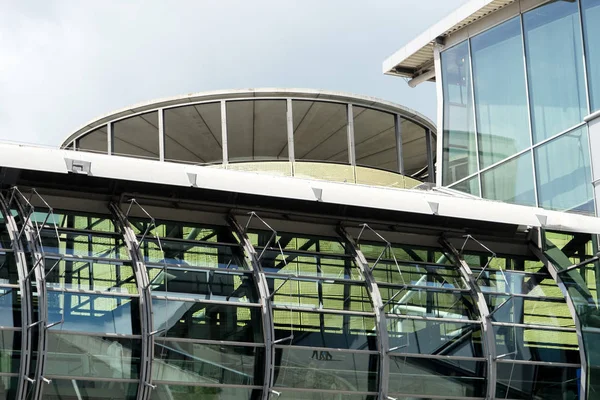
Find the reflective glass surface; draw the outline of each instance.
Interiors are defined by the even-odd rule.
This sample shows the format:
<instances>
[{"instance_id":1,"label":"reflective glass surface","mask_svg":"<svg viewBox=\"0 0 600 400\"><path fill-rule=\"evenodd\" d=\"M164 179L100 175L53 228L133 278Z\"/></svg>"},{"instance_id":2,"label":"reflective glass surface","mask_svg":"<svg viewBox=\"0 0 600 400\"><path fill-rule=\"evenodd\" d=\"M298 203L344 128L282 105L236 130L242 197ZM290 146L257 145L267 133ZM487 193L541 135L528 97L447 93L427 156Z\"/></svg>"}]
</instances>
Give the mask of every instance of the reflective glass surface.
<instances>
[{"instance_id":1,"label":"reflective glass surface","mask_svg":"<svg viewBox=\"0 0 600 400\"><path fill-rule=\"evenodd\" d=\"M193 386L186 386L166 384L158 384L158 388L151 392L150 400L195 400L199 399L214 400L251 400L260 398L261 390L244 388Z\"/></svg>"},{"instance_id":2,"label":"reflective glass surface","mask_svg":"<svg viewBox=\"0 0 600 400\"><path fill-rule=\"evenodd\" d=\"M101 258L123 259L126 260L130 258L129 253L124 243L120 237L115 235L104 235L95 233L81 232L59 231L58 239L54 228L47 228L42 231L41 236L43 249L45 253L54 254L61 254L88 257Z\"/></svg>"},{"instance_id":3,"label":"reflective glass surface","mask_svg":"<svg viewBox=\"0 0 600 400\"><path fill-rule=\"evenodd\" d=\"M531 155L529 151L482 173L481 175L482 187L482 197L489 199L498 200L510 203L532 206L536 204L533 181L533 173Z\"/></svg>"},{"instance_id":4,"label":"reflective glass surface","mask_svg":"<svg viewBox=\"0 0 600 400\"><path fill-rule=\"evenodd\" d=\"M130 379L138 378L141 347L141 340L103 336L80 335L71 333L50 332L48 336L48 342L45 372L47 376L92 377Z\"/></svg>"},{"instance_id":5,"label":"reflective glass surface","mask_svg":"<svg viewBox=\"0 0 600 400\"><path fill-rule=\"evenodd\" d=\"M500 296L496 295L485 295L489 310L492 314L492 320L496 322L526 324L571 328L575 327L574 323L567 305L563 297L553 298L534 298L504 295Z\"/></svg>"},{"instance_id":6,"label":"reflective glass surface","mask_svg":"<svg viewBox=\"0 0 600 400\"><path fill-rule=\"evenodd\" d=\"M46 257L45 262L45 270L47 283L47 287L83 290L103 291L124 294L136 294L138 290L132 266L121 262L115 262L99 260L100 261L82 261L70 258L61 260L56 257Z\"/></svg>"},{"instance_id":7,"label":"reflective glass surface","mask_svg":"<svg viewBox=\"0 0 600 400\"><path fill-rule=\"evenodd\" d=\"M459 183L458 183L450 188L460 191L476 196L480 197L479 182L479 176L477 175L473 177Z\"/></svg>"},{"instance_id":8,"label":"reflective glass surface","mask_svg":"<svg viewBox=\"0 0 600 400\"><path fill-rule=\"evenodd\" d=\"M48 309L48 316L50 323L64 321L50 330L62 330L79 331L96 333L139 334L139 320L140 316L139 305L139 299L121 296L117 296L48 291L47 295Z\"/></svg>"},{"instance_id":9,"label":"reflective glass surface","mask_svg":"<svg viewBox=\"0 0 600 400\"><path fill-rule=\"evenodd\" d=\"M562 293L548 272L532 273L525 273L487 269L483 271L473 268L474 274L477 278L477 282L482 291L486 293L501 293L520 294L541 297L552 297L563 298ZM544 267L543 271L547 271Z\"/></svg>"},{"instance_id":10,"label":"reflective glass surface","mask_svg":"<svg viewBox=\"0 0 600 400\"><path fill-rule=\"evenodd\" d=\"M387 318L387 324L390 346L396 353L408 353L442 355L457 355L471 357L482 357L481 328L481 323L466 323L394 318Z\"/></svg>"},{"instance_id":11,"label":"reflective glass surface","mask_svg":"<svg viewBox=\"0 0 600 400\"><path fill-rule=\"evenodd\" d=\"M18 385L18 377L14 376L0 376L0 400L11 400L15 399Z\"/></svg>"},{"instance_id":12,"label":"reflective glass surface","mask_svg":"<svg viewBox=\"0 0 600 400\"><path fill-rule=\"evenodd\" d=\"M377 392L378 378L379 355L375 354L355 353L332 351L327 353L324 357L320 357L319 351L308 349L287 347L275 349L276 366L275 371L275 387L283 387L334 390L342 390L364 392Z\"/></svg>"},{"instance_id":13,"label":"reflective glass surface","mask_svg":"<svg viewBox=\"0 0 600 400\"><path fill-rule=\"evenodd\" d=\"M590 163L589 148L586 125L559 137L539 147L534 150L537 181L540 206L547 209L567 210L589 214L594 214L592 177Z\"/></svg>"},{"instance_id":14,"label":"reflective glass surface","mask_svg":"<svg viewBox=\"0 0 600 400\"><path fill-rule=\"evenodd\" d=\"M135 400L139 382L121 381L117 380L103 381L67 380L63 379L52 379L52 381L44 390L44 400Z\"/></svg>"},{"instance_id":15,"label":"reflective glass surface","mask_svg":"<svg viewBox=\"0 0 600 400\"><path fill-rule=\"evenodd\" d=\"M600 0L581 0L582 15L585 39L585 47L587 66L587 74L589 89L592 112L598 110L600 106L600 26L597 21L600 21Z\"/></svg>"},{"instance_id":16,"label":"reflective glass surface","mask_svg":"<svg viewBox=\"0 0 600 400\"><path fill-rule=\"evenodd\" d=\"M497 363L497 385L496 398L523 399L532 399L537 398L547 400L577 399L579 392L579 367L570 367L543 365L536 365L505 363Z\"/></svg>"},{"instance_id":17,"label":"reflective glass surface","mask_svg":"<svg viewBox=\"0 0 600 400\"><path fill-rule=\"evenodd\" d=\"M442 185L448 185L475 172L477 168L476 140L474 122L474 116L469 53L469 45L467 41L445 51L441 55L441 61L444 103L443 138L443 162Z\"/></svg>"},{"instance_id":18,"label":"reflective glass surface","mask_svg":"<svg viewBox=\"0 0 600 400\"><path fill-rule=\"evenodd\" d=\"M398 154L396 142L394 115L376 110L355 106L353 107L354 125L354 136L356 161L357 165L361 165L391 170L398 171Z\"/></svg>"},{"instance_id":19,"label":"reflective glass surface","mask_svg":"<svg viewBox=\"0 0 600 400\"><path fill-rule=\"evenodd\" d=\"M0 373L18 373L20 364L21 352L20 353L21 345L21 332L17 331L0 330ZM0 393L2 393L1 389Z\"/></svg>"},{"instance_id":20,"label":"reflective glass surface","mask_svg":"<svg viewBox=\"0 0 600 400\"><path fill-rule=\"evenodd\" d=\"M16 262L14 255L11 251L6 252L0 251L0 284L17 284L19 281Z\"/></svg>"},{"instance_id":21,"label":"reflective glass surface","mask_svg":"<svg viewBox=\"0 0 600 400\"><path fill-rule=\"evenodd\" d=\"M93 130L76 141L77 145L77 150L81 151L85 151L99 153L107 154L108 147L107 136L107 127L108 126L104 125L100 127Z\"/></svg>"},{"instance_id":22,"label":"reflective glass surface","mask_svg":"<svg viewBox=\"0 0 600 400\"><path fill-rule=\"evenodd\" d=\"M0 287L0 327L21 327L21 302L20 295L17 289L4 287Z\"/></svg>"},{"instance_id":23,"label":"reflective glass surface","mask_svg":"<svg viewBox=\"0 0 600 400\"><path fill-rule=\"evenodd\" d=\"M516 17L472 38L471 43L476 116L479 145L480 169L491 165L530 146L529 117L527 106L527 99L520 18Z\"/></svg>"},{"instance_id":24,"label":"reflective glass surface","mask_svg":"<svg viewBox=\"0 0 600 400\"><path fill-rule=\"evenodd\" d=\"M498 355L503 355L506 360L523 360L553 362L574 363L579 363L579 356L577 338L576 332L556 331L510 326L500 326L494 325L494 334L496 341L496 350Z\"/></svg>"},{"instance_id":25,"label":"reflective glass surface","mask_svg":"<svg viewBox=\"0 0 600 400\"><path fill-rule=\"evenodd\" d=\"M542 6L523 14L530 99L534 142L537 143L581 122L587 113L580 22L577 1L557 1Z\"/></svg>"},{"instance_id":26,"label":"reflective glass surface","mask_svg":"<svg viewBox=\"0 0 600 400\"><path fill-rule=\"evenodd\" d=\"M390 369L389 390L390 394L413 394L420 397L425 396L485 397L486 381L485 374L485 361L472 360L456 360L401 357L392 357L390 361Z\"/></svg>"},{"instance_id":27,"label":"reflective glass surface","mask_svg":"<svg viewBox=\"0 0 600 400\"><path fill-rule=\"evenodd\" d=\"M174 382L204 384L213 384L217 383L241 385L262 385L262 378L259 374L263 369L264 361L264 350L259 348L218 344L213 345L160 340L155 342L153 369L153 379Z\"/></svg>"},{"instance_id":28,"label":"reflective glass surface","mask_svg":"<svg viewBox=\"0 0 600 400\"><path fill-rule=\"evenodd\" d=\"M257 307L250 308L217 304L197 303L188 301L153 299L152 305L153 311L153 326L155 331L159 331L160 336L179 338L234 341L263 343L261 309Z\"/></svg>"},{"instance_id":29,"label":"reflective glass surface","mask_svg":"<svg viewBox=\"0 0 600 400\"><path fill-rule=\"evenodd\" d=\"M342 393L334 391L325 392L313 391L309 392L297 391L288 391L278 388L277 391L281 393L277 400L374 400L378 397L374 394L356 394Z\"/></svg>"},{"instance_id":30,"label":"reflective glass surface","mask_svg":"<svg viewBox=\"0 0 600 400\"><path fill-rule=\"evenodd\" d=\"M468 287L455 267L430 264L412 264L400 262L397 265L394 261L382 260L376 263L370 261L370 264L375 266L372 273L377 282L393 284L404 284L416 286L437 287L466 289Z\"/></svg>"},{"instance_id":31,"label":"reflective glass surface","mask_svg":"<svg viewBox=\"0 0 600 400\"><path fill-rule=\"evenodd\" d=\"M155 159L159 159L159 142L158 113L155 111L123 119L112 124L113 142L114 154L121 155L135 156L143 158Z\"/></svg>"}]
</instances>

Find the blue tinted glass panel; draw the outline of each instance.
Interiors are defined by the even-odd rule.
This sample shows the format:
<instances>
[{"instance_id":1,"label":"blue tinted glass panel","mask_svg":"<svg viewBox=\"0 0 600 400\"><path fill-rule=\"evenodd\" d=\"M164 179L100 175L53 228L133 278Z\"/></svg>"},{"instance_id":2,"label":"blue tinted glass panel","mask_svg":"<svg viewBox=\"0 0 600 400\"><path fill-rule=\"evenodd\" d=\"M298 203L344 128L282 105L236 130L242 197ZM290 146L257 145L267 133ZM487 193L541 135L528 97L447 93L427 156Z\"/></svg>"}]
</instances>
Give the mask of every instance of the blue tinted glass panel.
<instances>
[{"instance_id":1,"label":"blue tinted glass panel","mask_svg":"<svg viewBox=\"0 0 600 400\"><path fill-rule=\"evenodd\" d=\"M535 199L533 179L532 163L530 151L525 153L487 171L482 174L482 189L484 198L524 205L535 206Z\"/></svg>"},{"instance_id":2,"label":"blue tinted glass panel","mask_svg":"<svg viewBox=\"0 0 600 400\"><path fill-rule=\"evenodd\" d=\"M581 6L583 13L583 23L585 38L585 49L586 53L587 69L590 98L592 111L600 110L600 18L600 0L581 0Z\"/></svg>"},{"instance_id":3,"label":"blue tinted glass panel","mask_svg":"<svg viewBox=\"0 0 600 400\"><path fill-rule=\"evenodd\" d=\"M471 39L471 52L473 61L473 75L480 161L481 168L491 165L530 146L529 126L522 39L520 21L518 16Z\"/></svg>"},{"instance_id":4,"label":"blue tinted glass panel","mask_svg":"<svg viewBox=\"0 0 600 400\"><path fill-rule=\"evenodd\" d=\"M549 142L539 147L534 150L539 200L541 207L558 210L569 210L593 215L594 210L593 199L593 187L591 181L591 175L588 140L587 135L587 127L584 126Z\"/></svg>"},{"instance_id":5,"label":"blue tinted glass panel","mask_svg":"<svg viewBox=\"0 0 600 400\"><path fill-rule=\"evenodd\" d=\"M539 142L581 122L587 111L585 90L580 22L577 1L556 1L523 14L527 59L527 63L534 142Z\"/></svg>"},{"instance_id":6,"label":"blue tinted glass panel","mask_svg":"<svg viewBox=\"0 0 600 400\"><path fill-rule=\"evenodd\" d=\"M443 132L443 184L448 185L475 172L477 168L474 123L474 117L468 44L466 41L444 52L441 54L444 103Z\"/></svg>"},{"instance_id":7,"label":"blue tinted glass panel","mask_svg":"<svg viewBox=\"0 0 600 400\"><path fill-rule=\"evenodd\" d=\"M479 176L477 175L473 177L459 183L451 187L452 189L467 193L476 196L480 196L479 185Z\"/></svg>"}]
</instances>

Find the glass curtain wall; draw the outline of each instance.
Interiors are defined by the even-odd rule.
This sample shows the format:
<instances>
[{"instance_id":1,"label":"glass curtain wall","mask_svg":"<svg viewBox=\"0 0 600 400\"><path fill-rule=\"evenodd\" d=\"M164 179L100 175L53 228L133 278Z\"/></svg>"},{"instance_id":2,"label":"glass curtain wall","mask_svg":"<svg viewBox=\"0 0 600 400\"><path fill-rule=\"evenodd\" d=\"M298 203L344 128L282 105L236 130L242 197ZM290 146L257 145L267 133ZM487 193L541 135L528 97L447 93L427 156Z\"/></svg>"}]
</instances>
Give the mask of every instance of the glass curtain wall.
<instances>
[{"instance_id":1,"label":"glass curtain wall","mask_svg":"<svg viewBox=\"0 0 600 400\"><path fill-rule=\"evenodd\" d=\"M579 8L582 7L588 57L588 76L592 103L595 84L593 74L595 51L593 46L595 25L591 23L600 3L590 0L550 2L497 25L441 53L444 100L444 137L443 184L471 194L480 194L472 189L481 182L481 197L513 203L590 214L594 213L592 194L587 127L581 126L588 111L584 65L582 33ZM476 167L461 175L455 175L455 164L447 155L454 151L453 139L456 135L449 127L453 121L464 121L465 126L477 126L478 161L468 164ZM473 85L475 123L469 122L469 112L456 108L453 94L456 90L456 59L466 64L471 63L472 76L465 71L459 80L465 89ZM471 101L467 96L465 103L466 109L470 108ZM469 71L467 65L462 70Z\"/></svg>"},{"instance_id":2,"label":"glass curtain wall","mask_svg":"<svg viewBox=\"0 0 600 400\"><path fill-rule=\"evenodd\" d=\"M427 249L395 244L388 248L384 243L366 242L360 244L360 249L366 257L379 288L384 305L390 348L389 354L390 360L389 393L392 397L441 396L452 398L476 398L485 397L486 385L486 363L481 337L481 319L469 288L457 268L440 249Z\"/></svg>"},{"instance_id":3,"label":"glass curtain wall","mask_svg":"<svg viewBox=\"0 0 600 400\"><path fill-rule=\"evenodd\" d=\"M350 392L357 399L376 399L378 388L379 353L377 349L377 336L373 307L362 276L345 244L335 237L323 237L292 233L280 233L271 241L272 231L252 230L248 235L258 253L264 253L260 261L267 280L272 304L275 335L275 373L274 388L289 398L315 399L334 398L341 392Z\"/></svg>"},{"instance_id":4,"label":"glass curtain wall","mask_svg":"<svg viewBox=\"0 0 600 400\"><path fill-rule=\"evenodd\" d=\"M140 309L138 288L129 252L110 218L105 215L90 215L74 212L38 212L33 213L32 222L41 228L41 241L45 267L49 331L45 375L53 382L44 388L44 399L55 400L65 398L79 392L96 399L113 399L116 392L119 399L134 399L137 391L139 375L141 344Z\"/></svg>"},{"instance_id":5,"label":"glass curtain wall","mask_svg":"<svg viewBox=\"0 0 600 400\"><path fill-rule=\"evenodd\" d=\"M23 325L21 319L21 301L18 283L19 279L15 257L13 252L4 217L0 214L0 400L10 400L16 398L21 355L21 337L23 330Z\"/></svg>"},{"instance_id":6,"label":"glass curtain wall","mask_svg":"<svg viewBox=\"0 0 600 400\"><path fill-rule=\"evenodd\" d=\"M600 21L600 0L581 0L582 18L583 22L585 46L585 53L587 65L587 73L591 111L596 111L600 109L600 24L597 22Z\"/></svg>"},{"instance_id":7,"label":"glass curtain wall","mask_svg":"<svg viewBox=\"0 0 600 400\"><path fill-rule=\"evenodd\" d=\"M158 387L152 394L152 400L182 400L204 395L220 399L229 399L234 394L241 399L259 399L262 387L264 359L264 341L261 312L257 291L242 249L232 231L226 225L216 226L168 221L153 222L148 220L131 218L130 222L140 244L140 252L146 264L152 296L154 342L153 381Z\"/></svg>"}]
</instances>

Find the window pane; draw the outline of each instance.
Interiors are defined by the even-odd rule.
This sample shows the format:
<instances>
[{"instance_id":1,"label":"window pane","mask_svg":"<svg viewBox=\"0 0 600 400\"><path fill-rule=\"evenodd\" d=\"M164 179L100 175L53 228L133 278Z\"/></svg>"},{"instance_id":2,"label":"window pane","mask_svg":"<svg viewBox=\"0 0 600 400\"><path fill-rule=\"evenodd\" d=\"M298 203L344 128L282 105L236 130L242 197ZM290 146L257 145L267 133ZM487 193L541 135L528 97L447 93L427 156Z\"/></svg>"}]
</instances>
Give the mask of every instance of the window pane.
<instances>
[{"instance_id":1,"label":"window pane","mask_svg":"<svg viewBox=\"0 0 600 400\"><path fill-rule=\"evenodd\" d=\"M20 295L17 289L4 287L0 287L0 326L5 327L22 327L21 318L21 302Z\"/></svg>"},{"instance_id":2,"label":"window pane","mask_svg":"<svg viewBox=\"0 0 600 400\"><path fill-rule=\"evenodd\" d=\"M409 120L401 119L402 152L405 175L410 176L414 175L418 178L425 174L419 173L428 167L428 159L426 139L426 132L423 127Z\"/></svg>"},{"instance_id":3,"label":"window pane","mask_svg":"<svg viewBox=\"0 0 600 400\"><path fill-rule=\"evenodd\" d=\"M533 183L532 161L530 151L519 156L487 171L482 174L482 189L484 198L503 201L523 205L535 206L535 197Z\"/></svg>"},{"instance_id":4,"label":"window pane","mask_svg":"<svg viewBox=\"0 0 600 400\"><path fill-rule=\"evenodd\" d=\"M530 146L529 126L520 18L516 17L471 39L471 48L473 63L473 74L480 160L480 167L484 168Z\"/></svg>"},{"instance_id":5,"label":"window pane","mask_svg":"<svg viewBox=\"0 0 600 400\"><path fill-rule=\"evenodd\" d=\"M112 125L114 154L136 156L144 158L159 159L158 115L157 111L148 113L118 121Z\"/></svg>"},{"instance_id":6,"label":"window pane","mask_svg":"<svg viewBox=\"0 0 600 400\"><path fill-rule=\"evenodd\" d=\"M393 284L405 284L417 286L435 287L456 288L467 289L468 287L455 267L446 267L438 265L414 264L384 260L379 260L373 270L373 276L377 282ZM368 259L369 262L373 267L375 260Z\"/></svg>"},{"instance_id":7,"label":"window pane","mask_svg":"<svg viewBox=\"0 0 600 400\"><path fill-rule=\"evenodd\" d=\"M389 393L414 394L420 396L434 395L438 396L475 397L484 397L486 387L485 368L485 361L467 360L449 360L416 358L392 357L390 364Z\"/></svg>"},{"instance_id":8,"label":"window pane","mask_svg":"<svg viewBox=\"0 0 600 400\"><path fill-rule=\"evenodd\" d=\"M18 284L19 280L17 269L17 266L15 258L14 253L10 252L4 252L0 251L0 284ZM2 239L0 236L0 242Z\"/></svg>"},{"instance_id":9,"label":"window pane","mask_svg":"<svg viewBox=\"0 0 600 400\"><path fill-rule=\"evenodd\" d=\"M125 382L116 380L104 381L90 381L72 380L52 379L51 383L44 388L44 400L131 400L135 400L139 382Z\"/></svg>"},{"instance_id":10,"label":"window pane","mask_svg":"<svg viewBox=\"0 0 600 400\"><path fill-rule=\"evenodd\" d=\"M535 149L535 162L540 206L550 209L567 210L589 214L594 214L593 193L593 187L591 181L591 175L587 128L584 126L559 137Z\"/></svg>"},{"instance_id":11,"label":"window pane","mask_svg":"<svg viewBox=\"0 0 600 400\"><path fill-rule=\"evenodd\" d=\"M20 364L21 352L20 353L21 345L21 332L14 331L0 330L0 373L18 373ZM0 383L0 399L4 399L2 396L2 387ZM0 377L0 382L4 378ZM0 323L5 326L3 323Z\"/></svg>"},{"instance_id":12,"label":"window pane","mask_svg":"<svg viewBox=\"0 0 600 400\"><path fill-rule=\"evenodd\" d=\"M341 104L314 101L293 101L294 145L296 160L330 161L348 164L347 115L347 105Z\"/></svg>"},{"instance_id":13,"label":"window pane","mask_svg":"<svg viewBox=\"0 0 600 400\"><path fill-rule=\"evenodd\" d=\"M329 352L321 358L319 351L307 349L289 348L277 348L275 356L277 363L275 367L275 387L283 387L370 392L377 392L379 356L375 354L337 352Z\"/></svg>"},{"instance_id":14,"label":"window pane","mask_svg":"<svg viewBox=\"0 0 600 400\"><path fill-rule=\"evenodd\" d=\"M581 5L583 13L583 22L585 38L585 45L588 80L592 112L600 109L600 24L597 23L600 21L600 0L581 0Z\"/></svg>"},{"instance_id":15,"label":"window pane","mask_svg":"<svg viewBox=\"0 0 600 400\"><path fill-rule=\"evenodd\" d=\"M479 176L477 175L473 177L459 183L451 187L452 189L476 196L480 196L479 187Z\"/></svg>"},{"instance_id":16,"label":"window pane","mask_svg":"<svg viewBox=\"0 0 600 400\"><path fill-rule=\"evenodd\" d=\"M84 290L107 291L122 294L135 294L138 292L133 269L131 265L121 264L109 262L100 262L78 261L70 259L62 260L47 257L45 261L46 282L48 287Z\"/></svg>"},{"instance_id":17,"label":"window pane","mask_svg":"<svg viewBox=\"0 0 600 400\"><path fill-rule=\"evenodd\" d=\"M20 379L16 376L0 376L0 400L12 400L16 398L17 394L18 383Z\"/></svg>"},{"instance_id":18,"label":"window pane","mask_svg":"<svg viewBox=\"0 0 600 400\"><path fill-rule=\"evenodd\" d=\"M577 336L576 332L554 331L543 330L510 326L494 326L494 334L496 341L496 348L497 354L508 354L505 358L512 360L544 361L549 362L579 363L579 356Z\"/></svg>"},{"instance_id":19,"label":"window pane","mask_svg":"<svg viewBox=\"0 0 600 400\"><path fill-rule=\"evenodd\" d=\"M287 142L286 100L258 100L256 101L230 101L226 103L227 109L227 122L228 152L229 160L233 162L238 161L267 160L288 159Z\"/></svg>"},{"instance_id":20,"label":"window pane","mask_svg":"<svg viewBox=\"0 0 600 400\"><path fill-rule=\"evenodd\" d=\"M134 379L138 378L141 347L141 340L109 337L81 335L67 333L51 332L48 336L47 358L45 374L49 375L83 377L93 376L107 378Z\"/></svg>"},{"instance_id":21,"label":"window pane","mask_svg":"<svg viewBox=\"0 0 600 400\"><path fill-rule=\"evenodd\" d=\"M556 1L523 14L529 86L534 142L538 142L562 131L582 121L587 112L584 82L582 49L578 2L574 1Z\"/></svg>"},{"instance_id":22,"label":"window pane","mask_svg":"<svg viewBox=\"0 0 600 400\"><path fill-rule=\"evenodd\" d=\"M155 341L153 368L153 379L173 382L213 384L217 383L241 385L262 385L262 379L260 373L265 362L264 357L264 349L242 346L233 346L218 344L211 345L194 343L163 341ZM255 371L260 372L255 377Z\"/></svg>"},{"instance_id":23,"label":"window pane","mask_svg":"<svg viewBox=\"0 0 600 400\"><path fill-rule=\"evenodd\" d=\"M356 161L357 165L361 165L391 170L398 171L398 161L396 143L394 115L379 111L356 106L353 107L354 125L355 149Z\"/></svg>"},{"instance_id":24,"label":"window pane","mask_svg":"<svg viewBox=\"0 0 600 400\"><path fill-rule=\"evenodd\" d=\"M223 387L190 386L168 385L159 383L157 389L151 391L151 400L194 400L198 399L221 400L248 400L261 398L260 390L254 389ZM256 397L253 397L253 392Z\"/></svg>"},{"instance_id":25,"label":"window pane","mask_svg":"<svg viewBox=\"0 0 600 400\"><path fill-rule=\"evenodd\" d=\"M569 367L542 365L536 365L505 363L497 363L497 381L496 398L523 399L535 399L554 400L575 399L579 399L580 367Z\"/></svg>"},{"instance_id":26,"label":"window pane","mask_svg":"<svg viewBox=\"0 0 600 400\"><path fill-rule=\"evenodd\" d=\"M107 134L107 127L108 126L104 125L98 128L97 128L92 131L81 137L76 141L77 145L77 150L82 151L86 151L106 154L108 149Z\"/></svg>"},{"instance_id":27,"label":"window pane","mask_svg":"<svg viewBox=\"0 0 600 400\"><path fill-rule=\"evenodd\" d=\"M441 54L444 104L443 117L443 185L448 185L475 172L477 168L474 123L473 101L471 90L471 80L468 42L466 41Z\"/></svg>"},{"instance_id":28,"label":"window pane","mask_svg":"<svg viewBox=\"0 0 600 400\"><path fill-rule=\"evenodd\" d=\"M220 103L212 103L208 104L201 104L183 107L164 109L164 124L165 160L186 161L196 163L209 163L222 160L222 152L221 107Z\"/></svg>"}]
</instances>

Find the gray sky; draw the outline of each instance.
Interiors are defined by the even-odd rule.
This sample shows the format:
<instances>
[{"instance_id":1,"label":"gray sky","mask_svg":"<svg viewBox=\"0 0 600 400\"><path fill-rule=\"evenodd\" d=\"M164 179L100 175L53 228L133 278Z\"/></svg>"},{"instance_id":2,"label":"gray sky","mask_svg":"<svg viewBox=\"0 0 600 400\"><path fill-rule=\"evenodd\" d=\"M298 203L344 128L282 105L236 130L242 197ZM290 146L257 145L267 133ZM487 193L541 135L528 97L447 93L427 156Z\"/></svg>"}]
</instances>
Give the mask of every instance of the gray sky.
<instances>
[{"instance_id":1,"label":"gray sky","mask_svg":"<svg viewBox=\"0 0 600 400\"><path fill-rule=\"evenodd\" d=\"M435 89L433 84L425 84L411 90L402 79L382 75L383 60L466 0L284 0L96 1L56 0L18 1L0 0L0 139L51 145L57 145L73 131L91 119L128 105L164 97L210 90L261 87L293 87L337 90L379 97L405 105L435 119Z\"/></svg>"}]
</instances>

